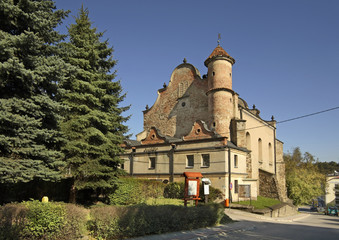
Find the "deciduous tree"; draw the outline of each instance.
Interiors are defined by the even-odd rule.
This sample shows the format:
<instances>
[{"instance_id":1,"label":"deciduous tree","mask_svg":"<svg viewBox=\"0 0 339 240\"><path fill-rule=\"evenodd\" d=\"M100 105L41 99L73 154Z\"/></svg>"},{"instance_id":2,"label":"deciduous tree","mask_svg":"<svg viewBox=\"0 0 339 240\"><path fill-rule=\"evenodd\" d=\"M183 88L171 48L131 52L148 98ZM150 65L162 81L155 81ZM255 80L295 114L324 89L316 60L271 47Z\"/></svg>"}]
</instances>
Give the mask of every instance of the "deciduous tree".
<instances>
[{"instance_id":1,"label":"deciduous tree","mask_svg":"<svg viewBox=\"0 0 339 240\"><path fill-rule=\"evenodd\" d=\"M316 165L317 160L315 160L314 156L306 151L303 155L298 147L293 150L293 153L284 154L284 159L286 168L286 181L288 194L289 198L293 200L294 204L298 205L302 204L306 204L310 203L313 198L323 195L325 188L326 184L325 175L322 173L320 173Z\"/></svg>"}]
</instances>

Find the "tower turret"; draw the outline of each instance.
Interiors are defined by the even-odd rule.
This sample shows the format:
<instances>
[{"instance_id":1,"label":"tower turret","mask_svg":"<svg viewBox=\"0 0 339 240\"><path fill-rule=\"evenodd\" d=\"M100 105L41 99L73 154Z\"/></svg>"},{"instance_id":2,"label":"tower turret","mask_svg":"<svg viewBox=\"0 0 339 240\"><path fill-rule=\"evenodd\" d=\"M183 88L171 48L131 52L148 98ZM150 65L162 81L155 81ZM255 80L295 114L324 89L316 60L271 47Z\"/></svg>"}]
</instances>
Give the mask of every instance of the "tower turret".
<instances>
[{"instance_id":1,"label":"tower turret","mask_svg":"<svg viewBox=\"0 0 339 240\"><path fill-rule=\"evenodd\" d=\"M223 136L230 138L230 122L233 117L234 113L233 109L234 105L233 100L234 92L232 89L232 67L235 61L219 44L213 51L210 56L206 59L204 63L208 70L208 89L207 93L208 99L208 107L210 119L209 123L210 127L215 129L216 132Z\"/></svg>"}]
</instances>

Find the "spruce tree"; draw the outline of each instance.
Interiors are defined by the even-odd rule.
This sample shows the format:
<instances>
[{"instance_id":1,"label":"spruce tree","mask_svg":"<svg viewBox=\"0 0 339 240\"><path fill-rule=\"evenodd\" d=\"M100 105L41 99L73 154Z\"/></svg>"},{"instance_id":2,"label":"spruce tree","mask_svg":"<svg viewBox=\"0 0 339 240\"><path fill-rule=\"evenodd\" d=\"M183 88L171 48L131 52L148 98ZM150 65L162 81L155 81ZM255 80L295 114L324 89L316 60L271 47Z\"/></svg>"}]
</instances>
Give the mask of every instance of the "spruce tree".
<instances>
[{"instance_id":1,"label":"spruce tree","mask_svg":"<svg viewBox=\"0 0 339 240\"><path fill-rule=\"evenodd\" d=\"M68 28L70 41L66 46L69 55L64 60L74 66L74 72L69 78L62 82L62 86L66 91L63 101L70 109L62 125L63 132L67 136L68 142L64 148L67 164L68 174L73 180L73 185L70 197L71 202L75 202L75 194L77 190L89 189L98 193L98 190L108 189L112 187L116 178L121 162L119 155L124 150L120 147L124 134L129 130L123 123L128 119L121 114L129 108L118 106L123 100L125 96L122 92L122 89L119 81L113 81L116 76L115 71L111 72L116 63L112 56L113 52L113 48L109 46L108 41L100 41L104 33L99 33L93 27L88 15L88 10L82 7L79 12L75 20L76 22Z\"/></svg>"},{"instance_id":2,"label":"spruce tree","mask_svg":"<svg viewBox=\"0 0 339 240\"><path fill-rule=\"evenodd\" d=\"M60 112L64 107L55 99L59 92L57 84L62 80L67 69L63 60L58 56L60 48L56 45L64 38L54 29L68 13L62 10L55 10L54 2L42 0L0 0L0 7L0 183L7 183L26 182L37 178L46 181L61 179L60 169L64 166L63 157L60 147L64 141L58 123L61 119Z\"/></svg>"}]
</instances>

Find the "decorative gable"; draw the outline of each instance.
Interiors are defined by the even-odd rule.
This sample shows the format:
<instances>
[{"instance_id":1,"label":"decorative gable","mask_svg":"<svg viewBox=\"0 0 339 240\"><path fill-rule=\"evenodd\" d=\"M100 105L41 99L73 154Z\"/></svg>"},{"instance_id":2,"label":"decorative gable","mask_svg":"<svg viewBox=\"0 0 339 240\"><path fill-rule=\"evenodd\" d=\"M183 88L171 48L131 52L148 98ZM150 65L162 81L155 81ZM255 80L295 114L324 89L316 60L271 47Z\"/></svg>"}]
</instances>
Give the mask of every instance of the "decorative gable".
<instances>
[{"instance_id":1,"label":"decorative gable","mask_svg":"<svg viewBox=\"0 0 339 240\"><path fill-rule=\"evenodd\" d=\"M194 124L191 131L188 135L184 136L183 139L184 141L191 140L204 139L209 138L213 138L216 134L216 133L208 129L206 125L203 121L199 120L194 123Z\"/></svg>"},{"instance_id":2,"label":"decorative gable","mask_svg":"<svg viewBox=\"0 0 339 240\"><path fill-rule=\"evenodd\" d=\"M161 135L155 127L152 127L146 137L146 138L141 141L142 146L143 145L154 144L165 143L166 139L165 137Z\"/></svg>"}]
</instances>

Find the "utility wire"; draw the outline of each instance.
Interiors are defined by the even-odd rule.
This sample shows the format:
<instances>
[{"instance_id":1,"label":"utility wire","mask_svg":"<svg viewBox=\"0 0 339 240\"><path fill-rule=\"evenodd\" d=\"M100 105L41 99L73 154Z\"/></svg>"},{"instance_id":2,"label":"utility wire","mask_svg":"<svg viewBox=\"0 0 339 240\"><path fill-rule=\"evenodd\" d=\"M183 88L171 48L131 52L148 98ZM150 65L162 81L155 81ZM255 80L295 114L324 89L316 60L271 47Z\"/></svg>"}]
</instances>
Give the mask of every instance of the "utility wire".
<instances>
[{"instance_id":1,"label":"utility wire","mask_svg":"<svg viewBox=\"0 0 339 240\"><path fill-rule=\"evenodd\" d=\"M326 112L328 112L334 110L339 109L339 106L337 107L332 108L317 112L301 116L285 120L277 122L277 124L280 123L288 122L291 121L307 117L319 114Z\"/></svg>"},{"instance_id":2,"label":"utility wire","mask_svg":"<svg viewBox=\"0 0 339 240\"><path fill-rule=\"evenodd\" d=\"M309 117L315 115L331 111L338 109L339 109L339 105L338 107L336 107L328 109L313 113L292 118L280 121L275 122L278 124L287 122L300 119L303 118ZM245 131L248 130L264 127L265 127L268 125L266 124L262 125L249 128L244 129Z\"/></svg>"}]
</instances>

